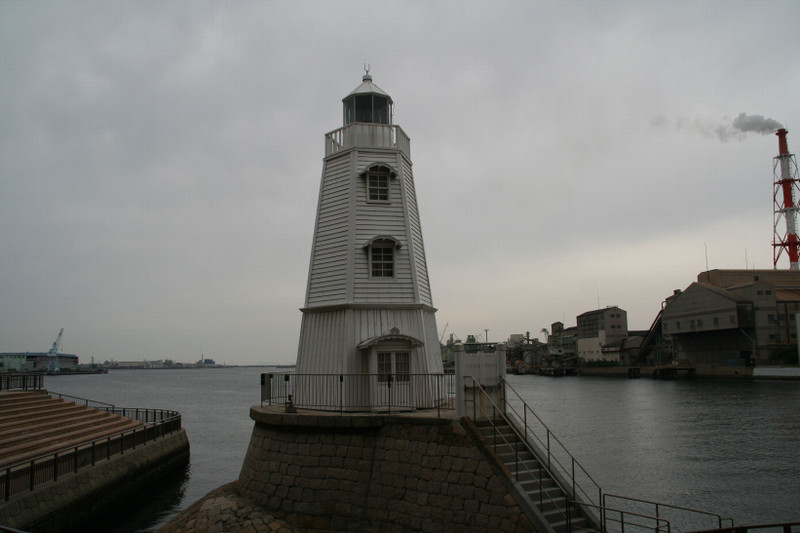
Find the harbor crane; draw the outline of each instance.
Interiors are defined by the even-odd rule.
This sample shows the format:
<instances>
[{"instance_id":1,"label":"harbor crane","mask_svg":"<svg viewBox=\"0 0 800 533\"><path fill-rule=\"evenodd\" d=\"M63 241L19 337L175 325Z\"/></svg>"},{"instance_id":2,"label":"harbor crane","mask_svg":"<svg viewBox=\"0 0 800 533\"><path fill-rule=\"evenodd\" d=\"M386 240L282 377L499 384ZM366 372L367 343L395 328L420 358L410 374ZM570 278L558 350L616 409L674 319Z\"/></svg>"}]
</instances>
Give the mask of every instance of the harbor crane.
<instances>
[{"instance_id":1,"label":"harbor crane","mask_svg":"<svg viewBox=\"0 0 800 533\"><path fill-rule=\"evenodd\" d=\"M48 351L49 361L48 372L59 372L60 370L58 359L58 353L60 348L62 336L63 336L64 328L61 328L59 333L49 352Z\"/></svg>"}]
</instances>

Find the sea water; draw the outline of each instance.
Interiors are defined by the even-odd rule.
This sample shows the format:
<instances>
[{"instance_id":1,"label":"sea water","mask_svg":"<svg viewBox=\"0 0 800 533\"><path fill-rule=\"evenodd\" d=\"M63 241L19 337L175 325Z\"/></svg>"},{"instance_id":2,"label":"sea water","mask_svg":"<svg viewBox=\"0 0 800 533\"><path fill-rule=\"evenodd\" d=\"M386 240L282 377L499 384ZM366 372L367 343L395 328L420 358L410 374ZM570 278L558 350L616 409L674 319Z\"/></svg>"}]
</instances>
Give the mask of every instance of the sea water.
<instances>
[{"instance_id":1,"label":"sea water","mask_svg":"<svg viewBox=\"0 0 800 533\"><path fill-rule=\"evenodd\" d=\"M511 384L606 492L715 512L735 519L738 525L800 520L800 381L687 380L665 381L586 377L546 377L525 375L508 377ZM107 519L104 529L121 533L155 530L169 518L215 488L238 478L254 422L249 418L249 407L260 402L260 374L277 369L258 367L235 367L214 369L113 370L103 375L46 376L46 389L127 407L161 408L179 411L190 441L191 457L188 469Z\"/></svg>"}]
</instances>

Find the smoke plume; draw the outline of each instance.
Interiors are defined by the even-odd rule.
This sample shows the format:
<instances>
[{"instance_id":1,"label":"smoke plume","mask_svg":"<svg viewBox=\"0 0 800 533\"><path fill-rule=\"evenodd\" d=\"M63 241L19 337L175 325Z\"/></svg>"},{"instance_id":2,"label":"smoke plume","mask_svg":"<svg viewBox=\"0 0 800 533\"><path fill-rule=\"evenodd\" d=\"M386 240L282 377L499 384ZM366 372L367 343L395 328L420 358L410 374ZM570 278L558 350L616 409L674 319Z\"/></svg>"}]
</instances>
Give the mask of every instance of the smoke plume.
<instances>
[{"instance_id":1,"label":"smoke plume","mask_svg":"<svg viewBox=\"0 0 800 533\"><path fill-rule=\"evenodd\" d=\"M763 135L769 134L783 127L778 121L758 115L749 115L741 113L733 119L726 118L722 120L697 118L692 120L678 119L674 122L674 126L680 130L689 131L708 137L715 137L724 142L731 140L742 140L750 133L755 133ZM658 127L664 127L669 125L669 121L662 116L652 118L651 125Z\"/></svg>"},{"instance_id":2,"label":"smoke plume","mask_svg":"<svg viewBox=\"0 0 800 533\"><path fill-rule=\"evenodd\" d=\"M761 134L770 134L783 127L779 122L770 118L766 118L760 115L746 115L745 113L741 113L732 121L732 127L743 132L755 132Z\"/></svg>"}]
</instances>

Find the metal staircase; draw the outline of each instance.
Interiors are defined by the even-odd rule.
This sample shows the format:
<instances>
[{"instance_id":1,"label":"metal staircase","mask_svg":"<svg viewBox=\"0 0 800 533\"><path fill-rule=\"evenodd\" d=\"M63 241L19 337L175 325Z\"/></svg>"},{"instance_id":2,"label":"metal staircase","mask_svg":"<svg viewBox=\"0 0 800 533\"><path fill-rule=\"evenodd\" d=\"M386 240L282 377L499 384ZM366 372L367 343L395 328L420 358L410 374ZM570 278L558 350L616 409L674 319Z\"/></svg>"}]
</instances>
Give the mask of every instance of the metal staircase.
<instances>
[{"instance_id":1,"label":"metal staircase","mask_svg":"<svg viewBox=\"0 0 800 533\"><path fill-rule=\"evenodd\" d=\"M505 467L512 478L518 493L528 500L534 510L532 522L537 523L539 529L545 529L560 533L566 533L572 531L599 531L600 529L591 518L582 514L577 506L572 503L571 495L567 493L524 442L513 427L501 417L500 421L479 421L476 425L486 446Z\"/></svg>"},{"instance_id":2,"label":"metal staircase","mask_svg":"<svg viewBox=\"0 0 800 533\"><path fill-rule=\"evenodd\" d=\"M465 414L471 421L470 426L482 443L484 451L500 468L507 477L506 481L510 491L537 531L551 533L594 532L615 533L633 529L667 533L678 530L671 523L684 522L688 516L693 523L710 522L707 526L693 527L693 530L734 528L733 520L713 513L605 493L590 475L503 377L497 386L483 386L469 376L464 379L465 401Z\"/></svg>"}]
</instances>

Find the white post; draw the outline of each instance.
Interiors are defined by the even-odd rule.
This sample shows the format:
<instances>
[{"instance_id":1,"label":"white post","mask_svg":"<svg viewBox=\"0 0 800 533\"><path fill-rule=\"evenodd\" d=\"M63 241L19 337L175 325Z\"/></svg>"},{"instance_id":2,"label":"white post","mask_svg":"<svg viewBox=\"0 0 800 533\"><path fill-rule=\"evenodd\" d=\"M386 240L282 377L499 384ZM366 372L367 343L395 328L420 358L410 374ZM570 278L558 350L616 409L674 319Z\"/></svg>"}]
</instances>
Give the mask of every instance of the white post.
<instances>
[{"instance_id":1,"label":"white post","mask_svg":"<svg viewBox=\"0 0 800 533\"><path fill-rule=\"evenodd\" d=\"M464 370L463 366L464 362L464 346L461 342L454 344L455 376L456 400L456 415L459 419L465 416L465 409L464 402L465 398L464 385Z\"/></svg>"},{"instance_id":2,"label":"white post","mask_svg":"<svg viewBox=\"0 0 800 533\"><path fill-rule=\"evenodd\" d=\"M504 343L497 343L495 351L497 357L498 375L501 379L505 379L506 375L507 364L506 359L506 351L507 345Z\"/></svg>"}]
</instances>

